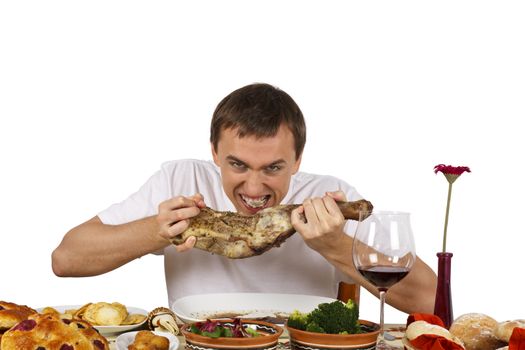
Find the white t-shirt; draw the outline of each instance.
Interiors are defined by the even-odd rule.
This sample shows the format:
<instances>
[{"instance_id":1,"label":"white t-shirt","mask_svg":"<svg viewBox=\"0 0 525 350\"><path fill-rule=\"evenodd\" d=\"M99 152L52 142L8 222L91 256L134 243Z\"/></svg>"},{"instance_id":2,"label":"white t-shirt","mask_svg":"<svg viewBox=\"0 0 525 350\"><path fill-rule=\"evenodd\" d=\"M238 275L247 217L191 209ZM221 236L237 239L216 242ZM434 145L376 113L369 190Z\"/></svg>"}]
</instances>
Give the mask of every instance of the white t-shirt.
<instances>
[{"instance_id":1,"label":"white t-shirt","mask_svg":"<svg viewBox=\"0 0 525 350\"><path fill-rule=\"evenodd\" d=\"M295 234L278 247L270 250L261 255L243 259L231 259L196 249L179 254L172 245L164 249L166 283L170 305L177 299L186 295L227 292L259 292L305 294L332 297L336 297L339 281L351 281L349 277L340 272L315 251L306 245L299 234ZM213 162L187 159L167 162L135 193L121 203L115 204L98 214L103 223L113 225L121 224L157 214L159 203L176 196L190 196L200 192L204 197L205 203L211 208L221 211L237 211L223 190L219 168ZM324 196L327 191L342 190L351 202L362 198L353 187L335 177L315 175L299 172L291 178L289 190L281 204L301 203L307 198ZM355 228L355 221L347 221L345 231L352 236Z\"/></svg>"}]
</instances>

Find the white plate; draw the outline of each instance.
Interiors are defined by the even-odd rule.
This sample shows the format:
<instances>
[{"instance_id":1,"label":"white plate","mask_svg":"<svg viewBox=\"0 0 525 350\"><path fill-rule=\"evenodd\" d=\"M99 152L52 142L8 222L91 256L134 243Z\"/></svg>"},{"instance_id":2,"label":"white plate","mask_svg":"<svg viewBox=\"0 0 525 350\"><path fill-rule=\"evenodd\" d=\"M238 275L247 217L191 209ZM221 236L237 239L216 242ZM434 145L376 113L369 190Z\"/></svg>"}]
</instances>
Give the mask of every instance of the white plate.
<instances>
[{"instance_id":1,"label":"white plate","mask_svg":"<svg viewBox=\"0 0 525 350\"><path fill-rule=\"evenodd\" d=\"M248 318L255 318L267 316L277 313L289 314L295 310L303 312L309 312L316 308L320 303L330 303L337 299L309 295L287 294L257 293L221 293L219 294L208 294L194 295L181 298L177 300L173 303L171 308L178 318L187 323L202 321L218 313L226 313L251 314Z\"/></svg>"},{"instance_id":2,"label":"white plate","mask_svg":"<svg viewBox=\"0 0 525 350\"><path fill-rule=\"evenodd\" d=\"M119 335L116 339L116 346L117 350L128 350L128 346L133 342L138 331L132 331L134 332L129 332ZM177 337L170 333L166 332L153 331L154 334L168 338L170 343L169 350L174 350L178 349L179 345L179 341L178 341Z\"/></svg>"},{"instance_id":3,"label":"white plate","mask_svg":"<svg viewBox=\"0 0 525 350\"><path fill-rule=\"evenodd\" d=\"M137 324L129 325L107 326L102 326L94 325L93 327L98 330L100 334L105 335L112 334L121 333L135 329L142 325L146 322L146 318L145 320ZM77 309L84 305L62 305L58 306L50 306L59 312L63 314L66 310L73 309ZM148 311L139 308L131 307L127 307L128 314L139 314L148 315ZM40 308L36 311L41 312L43 308Z\"/></svg>"}]
</instances>

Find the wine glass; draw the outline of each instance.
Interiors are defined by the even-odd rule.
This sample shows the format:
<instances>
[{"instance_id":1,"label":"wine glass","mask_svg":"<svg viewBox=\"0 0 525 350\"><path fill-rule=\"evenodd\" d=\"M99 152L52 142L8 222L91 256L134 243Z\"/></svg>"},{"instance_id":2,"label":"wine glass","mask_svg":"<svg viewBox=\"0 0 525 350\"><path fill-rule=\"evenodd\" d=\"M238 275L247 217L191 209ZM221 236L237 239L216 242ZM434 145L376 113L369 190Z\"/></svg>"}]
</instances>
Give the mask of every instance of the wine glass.
<instances>
[{"instance_id":1,"label":"wine glass","mask_svg":"<svg viewBox=\"0 0 525 350\"><path fill-rule=\"evenodd\" d=\"M354 264L363 277L379 289L380 307L380 334L377 345L377 349L393 349L385 342L384 321L384 306L386 293L388 289L401 280L409 273L416 259L415 246L410 223L410 217L409 213L389 211L381 212L360 212L359 220L354 238L352 255Z\"/></svg>"}]
</instances>

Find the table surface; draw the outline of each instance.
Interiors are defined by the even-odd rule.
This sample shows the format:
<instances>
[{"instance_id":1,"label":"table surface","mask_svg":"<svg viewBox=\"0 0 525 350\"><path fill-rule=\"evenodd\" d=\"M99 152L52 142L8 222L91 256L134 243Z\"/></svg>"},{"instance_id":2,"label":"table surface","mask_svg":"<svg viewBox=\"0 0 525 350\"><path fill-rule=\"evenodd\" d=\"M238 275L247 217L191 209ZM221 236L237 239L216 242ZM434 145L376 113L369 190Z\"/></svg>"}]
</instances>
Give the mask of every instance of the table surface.
<instances>
[{"instance_id":1,"label":"table surface","mask_svg":"<svg viewBox=\"0 0 525 350\"><path fill-rule=\"evenodd\" d=\"M386 324L385 329L388 333L394 336L395 338L390 344L396 347L403 348L401 340L404 335L404 325L398 324ZM285 329L282 336L280 337L278 349L281 350L290 349L289 344L289 339L287 331ZM110 350L117 350L115 342L116 336L112 337L107 337L110 344ZM178 336L179 344L178 350L183 350L185 347L185 338L182 336Z\"/></svg>"}]
</instances>

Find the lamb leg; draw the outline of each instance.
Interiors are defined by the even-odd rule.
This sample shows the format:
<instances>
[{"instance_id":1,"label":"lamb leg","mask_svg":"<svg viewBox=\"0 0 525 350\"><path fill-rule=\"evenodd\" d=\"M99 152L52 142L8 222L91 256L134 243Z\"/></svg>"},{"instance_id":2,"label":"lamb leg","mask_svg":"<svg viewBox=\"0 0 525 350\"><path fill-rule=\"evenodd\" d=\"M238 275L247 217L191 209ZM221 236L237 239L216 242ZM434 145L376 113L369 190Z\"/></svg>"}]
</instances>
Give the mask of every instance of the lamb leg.
<instances>
[{"instance_id":1,"label":"lamb leg","mask_svg":"<svg viewBox=\"0 0 525 350\"><path fill-rule=\"evenodd\" d=\"M190 236L195 236L197 240L195 247L212 253L222 255L233 259L249 257L262 254L273 247L277 247L288 238L296 232L291 223L290 216L293 209L298 208L298 204L292 205L283 205L267 208L252 216L244 216L237 213L215 211L209 208L203 208L197 216L191 219L190 226L184 232L173 239L172 243L176 245L183 243ZM359 211L371 212L373 208L372 204L365 200L350 202L338 202L339 207L345 219L359 220Z\"/></svg>"}]
</instances>

